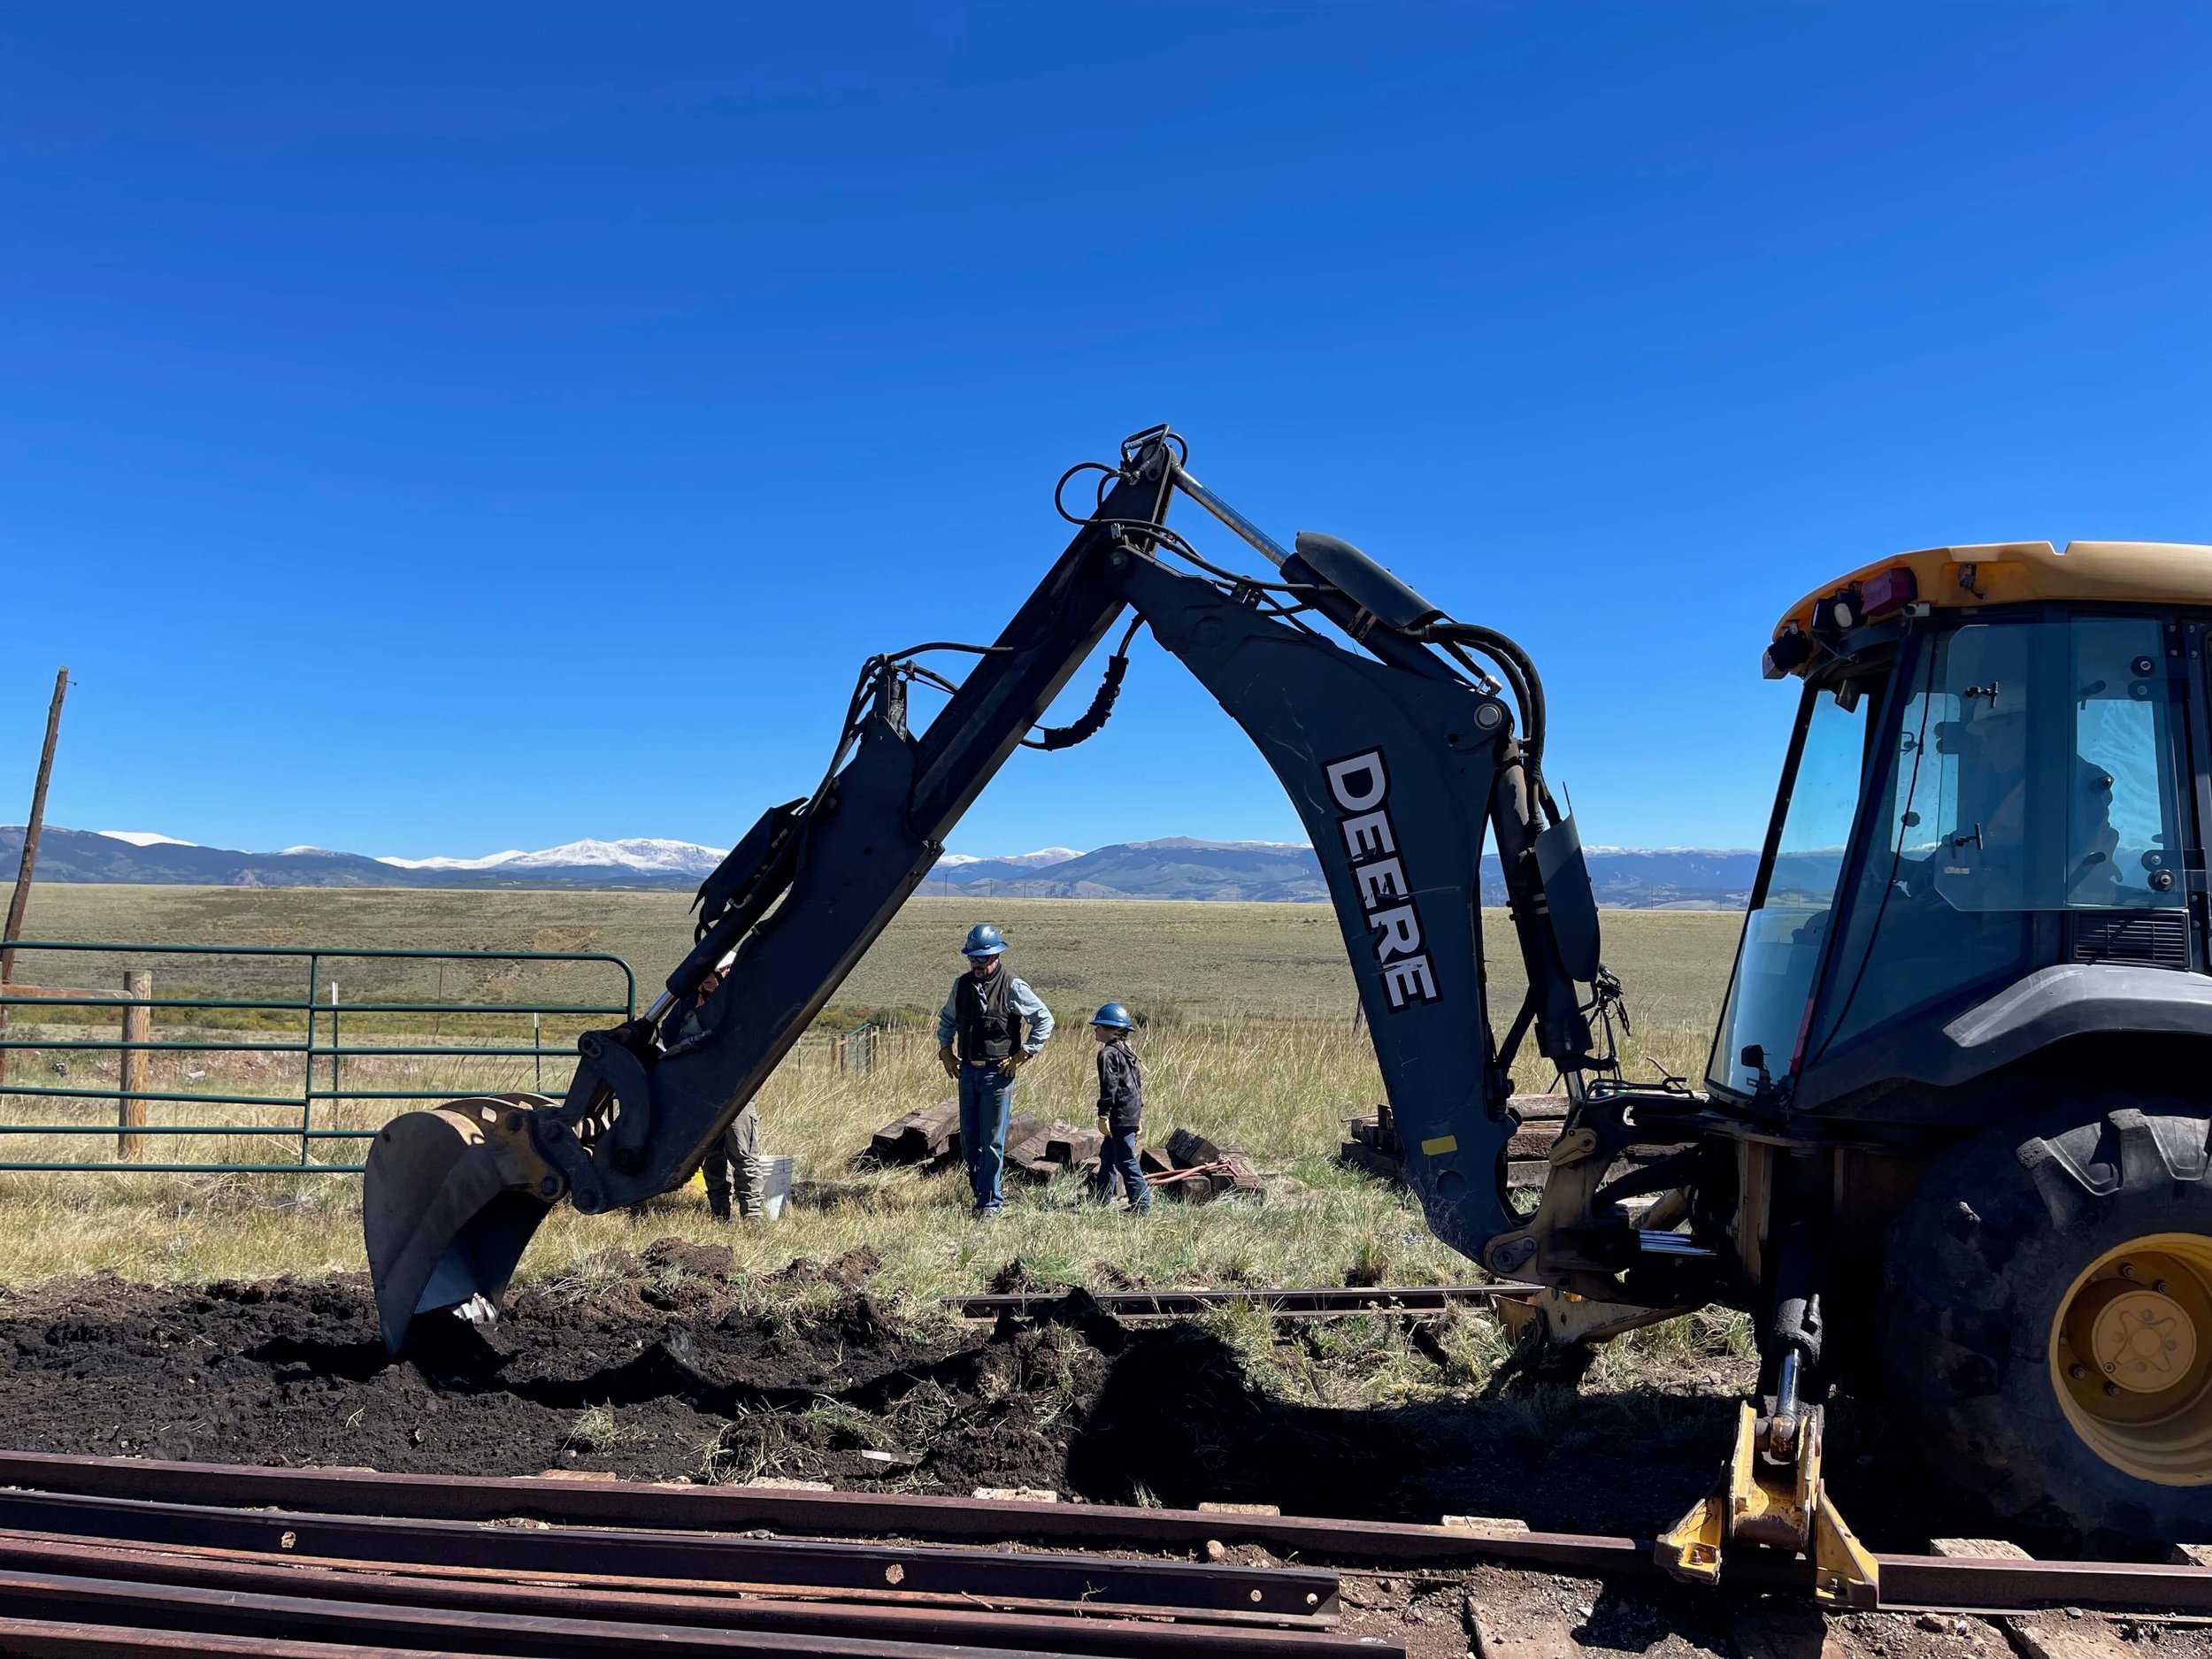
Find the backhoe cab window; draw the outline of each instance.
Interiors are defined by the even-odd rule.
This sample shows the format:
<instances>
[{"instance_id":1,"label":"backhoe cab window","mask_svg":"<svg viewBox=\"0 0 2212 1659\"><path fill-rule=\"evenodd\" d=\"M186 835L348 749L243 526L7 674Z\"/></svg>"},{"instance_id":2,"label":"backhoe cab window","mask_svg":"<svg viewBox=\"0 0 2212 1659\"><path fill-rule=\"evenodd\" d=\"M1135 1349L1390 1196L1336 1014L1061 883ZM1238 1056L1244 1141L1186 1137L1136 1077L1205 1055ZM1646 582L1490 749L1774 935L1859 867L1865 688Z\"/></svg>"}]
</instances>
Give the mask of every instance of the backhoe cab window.
<instances>
[{"instance_id":1,"label":"backhoe cab window","mask_svg":"<svg viewBox=\"0 0 2212 1659\"><path fill-rule=\"evenodd\" d=\"M1806 1052L1808 1063L1913 1010L2006 980L2028 968L2035 911L2179 907L2185 896L2175 875L2175 791L2161 627L2154 620L2106 617L1968 625L1925 641L1901 684L1901 700L1887 741L1893 752L1873 780L1884 795L1868 821L1882 833L1859 874Z\"/></svg>"},{"instance_id":2,"label":"backhoe cab window","mask_svg":"<svg viewBox=\"0 0 2212 1659\"><path fill-rule=\"evenodd\" d=\"M1904 728L1914 750L1904 757L1909 794L1897 842L1901 878L1916 873L1955 910L1985 910L2170 906L2183 902L2178 882L2154 883L2170 842L2172 788L2166 751L2162 643L2157 624L2147 619L2094 618L2070 623L1969 626L1937 641L1934 684L1917 711L1924 731Z\"/></svg>"},{"instance_id":3,"label":"backhoe cab window","mask_svg":"<svg viewBox=\"0 0 2212 1659\"><path fill-rule=\"evenodd\" d=\"M1708 1078L1714 1086L1748 1094L1760 1087L1762 1065L1775 1078L1789 1069L1831 918L1832 902L1860 795L1870 697L1853 697L1847 707L1832 690L1816 694L1789 784L1789 804L1774 850L1764 896L1748 916Z\"/></svg>"}]
</instances>

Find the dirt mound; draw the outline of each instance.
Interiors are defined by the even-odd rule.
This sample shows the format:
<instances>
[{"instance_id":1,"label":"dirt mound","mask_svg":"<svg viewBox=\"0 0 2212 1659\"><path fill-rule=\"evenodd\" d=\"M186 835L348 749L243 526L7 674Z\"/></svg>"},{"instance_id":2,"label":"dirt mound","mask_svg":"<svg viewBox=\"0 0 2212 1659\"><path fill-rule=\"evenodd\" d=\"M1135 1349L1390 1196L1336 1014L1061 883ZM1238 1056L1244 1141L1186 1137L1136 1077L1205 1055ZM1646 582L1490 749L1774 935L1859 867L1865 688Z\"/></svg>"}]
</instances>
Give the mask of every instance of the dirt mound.
<instances>
[{"instance_id":1,"label":"dirt mound","mask_svg":"<svg viewBox=\"0 0 2212 1659\"><path fill-rule=\"evenodd\" d=\"M735 1257L733 1247L724 1243L693 1243L676 1237L666 1237L654 1241L640 1254L643 1266L664 1274L672 1270L704 1278L726 1278L734 1268Z\"/></svg>"},{"instance_id":2,"label":"dirt mound","mask_svg":"<svg viewBox=\"0 0 2212 1659\"><path fill-rule=\"evenodd\" d=\"M518 1474L558 1466L603 1468L650 1479L701 1473L731 1413L803 1409L819 1396L938 1361L962 1333L910 1332L859 1291L800 1316L758 1315L741 1302L733 1286L649 1250L646 1259L596 1263L589 1282L549 1280L519 1292L499 1324L482 1331L458 1320L423 1320L403 1358L388 1360L378 1338L369 1284L359 1276L168 1289L102 1279L58 1282L0 1302L0 1435L19 1448L151 1455L227 1461L366 1464L382 1469Z\"/></svg>"},{"instance_id":3,"label":"dirt mound","mask_svg":"<svg viewBox=\"0 0 2212 1659\"><path fill-rule=\"evenodd\" d=\"M1068 1291L1040 1317L979 1329L866 1288L873 1261L801 1262L752 1285L733 1284L691 1245L602 1256L586 1276L531 1284L492 1327L429 1318L397 1362L382 1351L366 1279L352 1277L165 1289L103 1278L58 1282L0 1299L0 1443L24 1449L505 1475L570 1468L658 1479L741 1480L762 1476L964 1494L977 1486L1037 1486L1096 1502L1271 1502L1288 1513L1423 1520L1448 1512L1517 1516L1540 1528L1647 1534L1676 1518L1709 1484L1735 1409L1725 1396L1539 1390L1525 1397L1446 1396L1396 1407L1330 1402L1366 1397L1356 1355L1337 1356L1308 1329L1275 1344L1273 1387L1259 1387L1240 1351L1195 1325L1123 1326L1082 1290ZM1886 1455L1838 1458L1859 1524L1899 1548L1928 1524L1924 1481Z\"/></svg>"},{"instance_id":4,"label":"dirt mound","mask_svg":"<svg viewBox=\"0 0 2212 1659\"><path fill-rule=\"evenodd\" d=\"M824 1479L843 1487L964 1494L977 1486L1041 1486L1094 1502L1271 1502L1292 1513L1432 1520L1441 1512L1518 1515L1539 1527L1648 1534L1705 1487L1733 1408L1729 1401L1542 1392L1525 1399L1454 1399L1402 1408L1339 1408L1285 1397L1301 1386L1320 1398L1349 1378L1308 1334L1276 1343L1271 1364L1303 1367L1272 1392L1258 1387L1238 1350L1194 1325L1124 1327L1081 1290L1067 1292L1036 1321L1002 1320L983 1333L864 1290L869 1263L797 1263L762 1282L792 1296L764 1310L705 1258L658 1247L596 1262L588 1279L533 1285L489 1330L432 1320L400 1361L383 1356L365 1280L346 1278L166 1289L96 1277L0 1295L0 1444L30 1449L488 1474L595 1469L641 1479ZM1725 1652L1781 1647L1740 1626L1741 1598L1484 1570L1347 1578L1347 1632L1402 1638L1416 1654L1460 1654L1474 1625L1558 1648ZM1847 1652L1925 1659L1939 1652L2004 1653L1995 1631L1948 1620L1932 1638L1903 1617L1863 1615L1828 1629ZM1925 1509L1925 1481L1885 1483ZM1863 1479L1875 1471L1849 1456L1841 1467Z\"/></svg>"},{"instance_id":5,"label":"dirt mound","mask_svg":"<svg viewBox=\"0 0 2212 1659\"><path fill-rule=\"evenodd\" d=\"M825 1264L811 1258L795 1258L786 1268L771 1276L772 1282L796 1286L827 1283L857 1288L879 1272L882 1263L879 1253L865 1244L857 1246Z\"/></svg>"},{"instance_id":6,"label":"dirt mound","mask_svg":"<svg viewBox=\"0 0 2212 1659\"><path fill-rule=\"evenodd\" d=\"M1234 1350L1192 1326L1124 1328L1082 1291L1070 1291L1035 1321L1003 1320L983 1333L853 1287L872 1263L795 1263L772 1282L832 1286L829 1301L762 1311L686 1245L597 1260L590 1279L531 1285L488 1329L443 1317L421 1321L403 1358L388 1360L378 1339L368 1285L359 1278L224 1284L184 1292L101 1279L58 1283L0 1302L0 1436L23 1449L142 1453L170 1457L511 1474L572 1467L657 1479L744 1479L765 1475L959 1494L981 1486L1048 1487L1097 1502L1272 1502L1293 1512L1433 1517L1441 1503L1423 1484L1438 1458L1431 1425L1417 1414L1331 1409L1283 1402L1256 1388Z\"/></svg>"},{"instance_id":7,"label":"dirt mound","mask_svg":"<svg viewBox=\"0 0 2212 1659\"><path fill-rule=\"evenodd\" d=\"M766 1476L831 1481L841 1487L888 1485L908 1489L964 1493L979 1486L1027 1486L1069 1490L1069 1437L1084 1425L1109 1380L1122 1333L1115 1323L1102 1317L1023 1325L1002 1321L986 1340L932 1363L878 1378L836 1396L821 1396L799 1411L741 1410L720 1438L717 1476L738 1480Z\"/></svg>"},{"instance_id":8,"label":"dirt mound","mask_svg":"<svg viewBox=\"0 0 2212 1659\"><path fill-rule=\"evenodd\" d=\"M1046 1287L1045 1283L1035 1276L1019 1257L1016 1257L996 1271L987 1282L986 1290L990 1294L1007 1294L1033 1292Z\"/></svg>"}]
</instances>

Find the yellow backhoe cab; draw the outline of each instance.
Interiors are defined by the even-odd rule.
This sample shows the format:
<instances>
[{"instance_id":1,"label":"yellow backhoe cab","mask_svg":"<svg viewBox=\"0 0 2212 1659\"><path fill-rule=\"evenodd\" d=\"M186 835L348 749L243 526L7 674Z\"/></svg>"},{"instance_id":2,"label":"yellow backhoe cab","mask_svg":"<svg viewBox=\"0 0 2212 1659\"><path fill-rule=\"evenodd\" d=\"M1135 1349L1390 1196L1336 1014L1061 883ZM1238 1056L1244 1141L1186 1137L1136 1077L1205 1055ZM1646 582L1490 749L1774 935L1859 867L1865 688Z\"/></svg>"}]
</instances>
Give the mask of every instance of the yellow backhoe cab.
<instances>
[{"instance_id":1,"label":"yellow backhoe cab","mask_svg":"<svg viewBox=\"0 0 2212 1659\"><path fill-rule=\"evenodd\" d=\"M1751 1306L1786 1294L1791 1240L1809 1221L1820 1236L1827 1361L1839 1374L1886 1383L1943 1470L1978 1486L1999 1512L2139 1539L2203 1538L2212 1527L2212 957L2208 957L2205 827L2212 805L2212 711L2205 648L2212 626L2212 548L2162 544L2018 542L1928 549L1876 564L1798 603L1778 627L1764 670L1803 679L1801 705L1706 1081L1735 1164L1699 1181L1692 1231L1731 1248Z\"/></svg>"}]
</instances>

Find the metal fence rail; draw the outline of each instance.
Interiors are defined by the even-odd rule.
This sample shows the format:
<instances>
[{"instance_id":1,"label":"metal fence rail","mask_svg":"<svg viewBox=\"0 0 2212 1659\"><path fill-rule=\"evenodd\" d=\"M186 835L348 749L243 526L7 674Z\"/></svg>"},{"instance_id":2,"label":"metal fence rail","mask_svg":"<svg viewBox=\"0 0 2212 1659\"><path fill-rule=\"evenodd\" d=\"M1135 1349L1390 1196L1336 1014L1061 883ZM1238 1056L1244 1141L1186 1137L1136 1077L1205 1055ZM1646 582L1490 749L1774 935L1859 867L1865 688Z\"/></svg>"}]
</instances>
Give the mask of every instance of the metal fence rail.
<instances>
[{"instance_id":1,"label":"metal fence rail","mask_svg":"<svg viewBox=\"0 0 2212 1659\"><path fill-rule=\"evenodd\" d=\"M131 972L124 995L82 987L0 986L0 1136L116 1137L117 1156L101 1160L0 1158L0 1171L276 1173L360 1171L360 1162L317 1162L311 1155L317 1145L370 1141L379 1129L335 1124L340 1102L443 1100L477 1089L515 1087L515 1079L439 1079L434 1087L347 1087L342 1069L349 1060L438 1059L480 1072L484 1063L534 1062L533 1087L543 1087L545 1060L553 1058L564 1088L572 1054L544 1046L544 1020L629 1019L635 1008L635 977L623 958L602 953L133 944L21 941L18 960L42 952L67 953L71 963L175 957L237 971L241 965L304 975L303 989L261 996L154 995L150 973ZM580 967L609 986L602 1000L526 1002L396 995L340 1002L339 975L391 979L393 964L434 964L441 986L449 965L480 969L493 964ZM279 1093L157 1087L150 1071L156 1055L277 1056L299 1067L297 1088ZM278 1135L298 1145L292 1161L201 1162L149 1160L143 1154L148 1138ZM116 1086L91 1087L12 1078L9 1055L50 1056L56 1072L66 1072L67 1056L104 1050L119 1055ZM296 1123L149 1122L148 1106L262 1107L296 1116ZM30 1099L114 1102L114 1122L21 1121L13 1102ZM531 1043L443 1039L447 1017L476 1023L530 1023ZM119 1013L122 1029L115 1037L39 1035L58 1010L80 1010L79 1026ZM153 1036L156 1015L232 1016L232 1030L194 1026L189 1036ZM250 1037L234 1027L271 1016L299 1025ZM389 1027L394 1017L434 1018L434 1034ZM49 1018L27 1026L14 1016L35 1009ZM349 1041L342 1018L361 1034Z\"/></svg>"}]
</instances>

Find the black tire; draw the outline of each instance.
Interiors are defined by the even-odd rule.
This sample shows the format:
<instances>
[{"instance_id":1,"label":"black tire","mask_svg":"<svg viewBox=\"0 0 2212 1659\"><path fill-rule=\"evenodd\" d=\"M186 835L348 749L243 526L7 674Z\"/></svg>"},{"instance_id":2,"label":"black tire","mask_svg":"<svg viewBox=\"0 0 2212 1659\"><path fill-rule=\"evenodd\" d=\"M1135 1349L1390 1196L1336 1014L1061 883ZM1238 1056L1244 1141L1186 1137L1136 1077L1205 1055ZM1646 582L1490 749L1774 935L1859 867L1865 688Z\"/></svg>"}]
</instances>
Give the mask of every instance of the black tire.
<instances>
[{"instance_id":1,"label":"black tire","mask_svg":"<svg viewBox=\"0 0 2212 1659\"><path fill-rule=\"evenodd\" d=\"M2212 1254L2212 1112L2203 1106L2114 1090L1976 1136L1937 1159L1889 1232L1884 1271L1883 1365L1890 1395L1916 1427L1930 1463L2002 1516L2073 1531L2085 1539L2194 1540L2212 1538L2212 1467L2192 1453L2153 1479L2104 1455L2078 1423L2085 1408L2062 1401L2062 1388L2112 1394L2100 1378L2063 1384L2056 1334L2061 1308L2083 1306L2073 1294L2085 1273L2118 1274L2111 1258L2154 1235L2200 1235ZM2212 1380L2199 1360L2174 1386L2187 1425L2212 1409ZM2191 1254L2192 1268L2171 1275L2201 1307L2206 1256ZM2212 1356L2212 1327L2201 1331L2203 1355Z\"/></svg>"}]
</instances>

